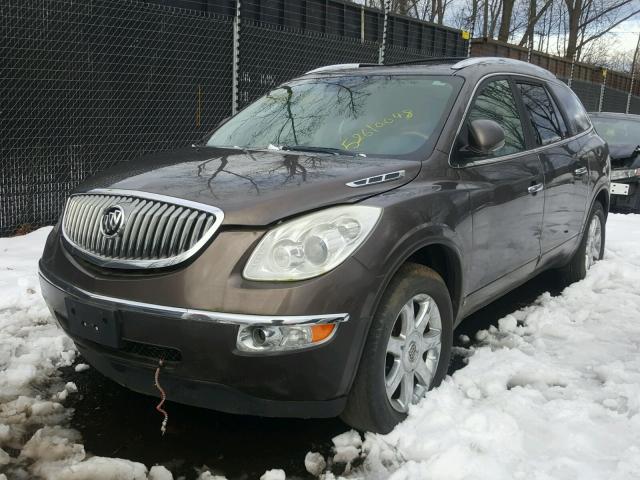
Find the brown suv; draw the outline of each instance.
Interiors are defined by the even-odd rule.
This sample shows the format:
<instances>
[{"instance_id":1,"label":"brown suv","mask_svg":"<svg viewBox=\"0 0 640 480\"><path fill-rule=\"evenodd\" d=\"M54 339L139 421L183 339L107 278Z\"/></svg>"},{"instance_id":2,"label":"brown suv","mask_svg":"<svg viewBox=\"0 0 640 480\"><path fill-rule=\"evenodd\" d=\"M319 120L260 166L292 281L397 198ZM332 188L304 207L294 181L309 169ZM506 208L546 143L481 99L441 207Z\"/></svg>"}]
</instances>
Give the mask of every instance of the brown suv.
<instances>
[{"instance_id":1,"label":"brown suv","mask_svg":"<svg viewBox=\"0 0 640 480\"><path fill-rule=\"evenodd\" d=\"M43 293L52 312L89 363L108 377L136 391L154 395L153 371L163 359L162 383L170 400L236 413L271 416L326 417L339 415L353 427L386 433L447 373L454 328L463 318L543 270L559 267L569 281L578 280L603 254L609 183L608 151L573 92L546 70L513 60L476 58L463 60L442 59L401 66L342 65L322 68L279 86L218 127L202 144L119 166L83 184L69 199L62 217L48 239L40 265Z\"/></svg>"}]
</instances>

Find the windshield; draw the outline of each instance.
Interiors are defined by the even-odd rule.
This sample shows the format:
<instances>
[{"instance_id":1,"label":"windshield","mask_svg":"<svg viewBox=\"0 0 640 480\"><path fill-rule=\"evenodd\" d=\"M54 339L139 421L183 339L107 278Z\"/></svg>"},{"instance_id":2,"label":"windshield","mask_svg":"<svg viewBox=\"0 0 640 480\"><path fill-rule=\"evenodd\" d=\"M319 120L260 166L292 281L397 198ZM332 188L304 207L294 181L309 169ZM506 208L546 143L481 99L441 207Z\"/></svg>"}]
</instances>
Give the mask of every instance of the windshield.
<instances>
[{"instance_id":1,"label":"windshield","mask_svg":"<svg viewBox=\"0 0 640 480\"><path fill-rule=\"evenodd\" d=\"M631 144L636 145L640 144L640 120L629 120L616 118L598 117L593 116L591 119L597 132L604 140L613 145L620 145Z\"/></svg>"},{"instance_id":2,"label":"windshield","mask_svg":"<svg viewBox=\"0 0 640 480\"><path fill-rule=\"evenodd\" d=\"M342 76L301 79L274 89L250 105L216 130L207 142L207 146L256 149L274 149L300 147L319 147L347 153L386 156L402 156L424 149L430 151L462 83L461 78L446 76L395 76Z\"/></svg>"}]
</instances>

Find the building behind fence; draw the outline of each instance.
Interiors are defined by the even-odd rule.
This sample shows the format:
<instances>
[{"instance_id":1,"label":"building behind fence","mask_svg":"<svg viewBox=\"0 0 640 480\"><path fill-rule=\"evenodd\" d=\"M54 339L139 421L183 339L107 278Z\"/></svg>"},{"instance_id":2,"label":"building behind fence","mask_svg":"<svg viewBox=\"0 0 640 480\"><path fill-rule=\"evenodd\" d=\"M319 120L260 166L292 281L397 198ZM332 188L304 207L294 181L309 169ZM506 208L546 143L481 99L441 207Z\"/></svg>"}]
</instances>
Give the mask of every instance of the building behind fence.
<instances>
[{"instance_id":1,"label":"building behind fence","mask_svg":"<svg viewBox=\"0 0 640 480\"><path fill-rule=\"evenodd\" d=\"M0 0L0 139L0 235L12 234L23 225L31 227L55 223L69 192L85 178L120 162L127 162L148 153L187 145L201 138L225 118L273 86L316 67L334 63L390 63L432 57L467 56L468 43L463 32L339 0L157 0L151 3L134 0ZM574 65L573 87L590 110L597 109L602 83L593 67ZM473 41L472 54L508 56L527 60L528 50L487 41ZM625 76L610 75L604 90L604 109L619 111L625 92ZM531 60L568 79L572 62L532 53ZM640 100L634 97L632 111L640 111Z\"/></svg>"},{"instance_id":2,"label":"building behind fence","mask_svg":"<svg viewBox=\"0 0 640 480\"><path fill-rule=\"evenodd\" d=\"M472 39L471 52L472 56L493 56L511 58L529 62L549 70L566 83L570 83L571 88L575 91L588 111L602 111L640 114L640 85L637 81L632 84L632 78L630 74L607 70L596 66L573 61L566 58L550 55L535 51L530 51L526 48L488 39ZM634 93L628 98L632 88ZM626 105L630 99L628 112Z\"/></svg>"}]
</instances>

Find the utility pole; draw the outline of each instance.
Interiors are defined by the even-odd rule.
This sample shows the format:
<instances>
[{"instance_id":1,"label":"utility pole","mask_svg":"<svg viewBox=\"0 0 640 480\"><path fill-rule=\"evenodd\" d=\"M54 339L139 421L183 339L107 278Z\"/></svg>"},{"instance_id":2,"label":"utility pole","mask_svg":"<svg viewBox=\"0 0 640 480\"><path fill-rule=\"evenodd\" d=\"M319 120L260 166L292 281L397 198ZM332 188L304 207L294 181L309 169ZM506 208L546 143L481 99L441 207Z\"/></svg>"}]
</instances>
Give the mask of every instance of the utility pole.
<instances>
[{"instance_id":1,"label":"utility pole","mask_svg":"<svg viewBox=\"0 0 640 480\"><path fill-rule=\"evenodd\" d=\"M631 75L630 86L628 95L627 100L625 113L629 114L631 100L633 95L633 90L635 81L636 71L636 64L638 55L640 48L640 35L639 33L636 49L634 53L631 69Z\"/></svg>"}]
</instances>

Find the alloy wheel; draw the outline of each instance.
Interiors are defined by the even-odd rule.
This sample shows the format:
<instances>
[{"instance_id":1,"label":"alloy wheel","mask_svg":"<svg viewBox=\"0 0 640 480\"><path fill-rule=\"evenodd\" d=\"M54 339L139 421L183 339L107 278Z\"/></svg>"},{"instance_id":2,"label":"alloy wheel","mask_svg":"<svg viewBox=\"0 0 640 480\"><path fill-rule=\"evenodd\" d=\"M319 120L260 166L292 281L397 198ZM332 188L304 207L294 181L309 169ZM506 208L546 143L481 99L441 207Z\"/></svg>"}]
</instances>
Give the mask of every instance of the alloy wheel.
<instances>
[{"instance_id":1,"label":"alloy wheel","mask_svg":"<svg viewBox=\"0 0 640 480\"><path fill-rule=\"evenodd\" d=\"M442 328L440 312L436 303L428 294L418 294L411 298L402 308L396 317L386 349L385 374L385 384L387 397L393 409L402 413L407 413L410 404L415 404L423 397L429 389L437 370L441 349L441 332Z\"/></svg>"}]
</instances>

